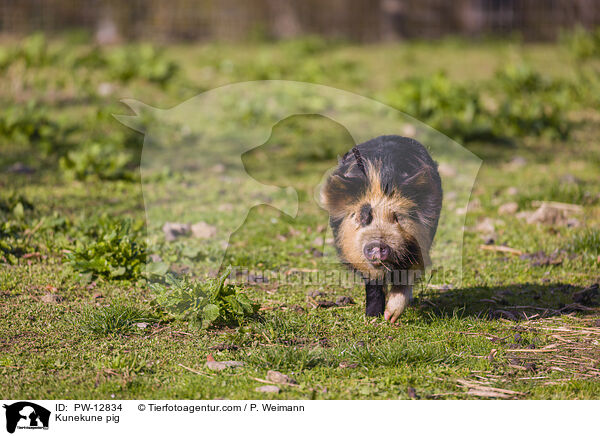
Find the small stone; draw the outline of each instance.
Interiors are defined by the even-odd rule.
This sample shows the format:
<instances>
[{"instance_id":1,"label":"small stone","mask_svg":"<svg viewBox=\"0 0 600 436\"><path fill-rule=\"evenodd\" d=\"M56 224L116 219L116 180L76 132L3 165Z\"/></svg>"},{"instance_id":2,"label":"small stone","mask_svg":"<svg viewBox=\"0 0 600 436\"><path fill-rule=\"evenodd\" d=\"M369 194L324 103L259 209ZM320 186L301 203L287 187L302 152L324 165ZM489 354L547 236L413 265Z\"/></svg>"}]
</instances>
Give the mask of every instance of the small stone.
<instances>
[{"instance_id":1,"label":"small stone","mask_svg":"<svg viewBox=\"0 0 600 436\"><path fill-rule=\"evenodd\" d=\"M208 239L216 236L217 232L217 228L205 222L199 222L191 226L191 231L194 237L201 239Z\"/></svg>"},{"instance_id":2,"label":"small stone","mask_svg":"<svg viewBox=\"0 0 600 436\"><path fill-rule=\"evenodd\" d=\"M55 294L48 293L41 297L41 301L45 303L60 303L64 300L62 296Z\"/></svg>"},{"instance_id":3,"label":"small stone","mask_svg":"<svg viewBox=\"0 0 600 436\"><path fill-rule=\"evenodd\" d=\"M171 222L165 222L162 229L165 235L165 239L169 242L173 241L180 236L188 234L190 231L190 227L188 224Z\"/></svg>"},{"instance_id":4,"label":"small stone","mask_svg":"<svg viewBox=\"0 0 600 436\"><path fill-rule=\"evenodd\" d=\"M209 369L217 371L221 371L227 368L234 367L239 367L244 365L244 363L240 361L223 361L207 360L206 364Z\"/></svg>"},{"instance_id":5,"label":"small stone","mask_svg":"<svg viewBox=\"0 0 600 436\"><path fill-rule=\"evenodd\" d=\"M518 210L518 204L515 202L509 202L501 205L498 209L498 213L501 215L511 215L515 214Z\"/></svg>"},{"instance_id":6,"label":"small stone","mask_svg":"<svg viewBox=\"0 0 600 436\"><path fill-rule=\"evenodd\" d=\"M255 390L256 392L269 393L276 393L276 394L280 392L280 388L278 386L270 385L264 385L266 386L261 386L256 388Z\"/></svg>"},{"instance_id":7,"label":"small stone","mask_svg":"<svg viewBox=\"0 0 600 436\"><path fill-rule=\"evenodd\" d=\"M144 329L148 327L148 323L142 322L138 322L140 323L136 323L135 326L140 329Z\"/></svg>"},{"instance_id":8,"label":"small stone","mask_svg":"<svg viewBox=\"0 0 600 436\"><path fill-rule=\"evenodd\" d=\"M297 384L297 382L285 374L282 373L278 371L273 370L269 370L267 373L267 380L276 383L280 383Z\"/></svg>"},{"instance_id":9,"label":"small stone","mask_svg":"<svg viewBox=\"0 0 600 436\"><path fill-rule=\"evenodd\" d=\"M221 371L227 368L227 366L224 362L216 361L207 361L206 364L209 369L216 371Z\"/></svg>"}]
</instances>

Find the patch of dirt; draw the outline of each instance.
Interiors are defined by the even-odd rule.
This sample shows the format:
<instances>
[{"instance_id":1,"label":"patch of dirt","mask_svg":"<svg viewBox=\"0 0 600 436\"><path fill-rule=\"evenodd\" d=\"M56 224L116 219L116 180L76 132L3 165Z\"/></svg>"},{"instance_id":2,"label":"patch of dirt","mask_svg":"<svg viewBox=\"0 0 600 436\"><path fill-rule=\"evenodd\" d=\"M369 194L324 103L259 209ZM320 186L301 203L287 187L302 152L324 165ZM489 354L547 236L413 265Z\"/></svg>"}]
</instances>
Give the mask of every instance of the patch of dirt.
<instances>
[{"instance_id":1,"label":"patch of dirt","mask_svg":"<svg viewBox=\"0 0 600 436\"><path fill-rule=\"evenodd\" d=\"M318 290L310 292L307 296L307 302L309 307L316 308L322 308L343 307L355 304L354 300L348 296L341 296L337 297L335 301L329 299L329 294Z\"/></svg>"},{"instance_id":2,"label":"patch of dirt","mask_svg":"<svg viewBox=\"0 0 600 436\"><path fill-rule=\"evenodd\" d=\"M565 252L557 250L549 254L541 250L534 253L521 255L519 259L526 260L530 260L531 266L540 266L561 265L563 262L565 256Z\"/></svg>"},{"instance_id":3,"label":"patch of dirt","mask_svg":"<svg viewBox=\"0 0 600 436\"><path fill-rule=\"evenodd\" d=\"M517 217L526 220L528 224L541 224L549 226L558 226L577 227L581 224L578 219L574 218L573 215L580 214L582 211L582 207L578 205L573 205L565 203L551 202L543 202L539 204L538 209L532 212L530 211L524 211L517 214Z\"/></svg>"}]
</instances>

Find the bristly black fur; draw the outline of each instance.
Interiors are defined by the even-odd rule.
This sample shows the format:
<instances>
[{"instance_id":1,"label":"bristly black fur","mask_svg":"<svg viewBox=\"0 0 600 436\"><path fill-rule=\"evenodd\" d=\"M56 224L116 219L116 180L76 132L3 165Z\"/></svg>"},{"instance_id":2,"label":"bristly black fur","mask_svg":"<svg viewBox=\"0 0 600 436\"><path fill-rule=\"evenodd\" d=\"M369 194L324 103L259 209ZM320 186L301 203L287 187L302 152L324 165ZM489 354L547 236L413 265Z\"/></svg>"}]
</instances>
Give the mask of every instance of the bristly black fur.
<instances>
[{"instance_id":1,"label":"bristly black fur","mask_svg":"<svg viewBox=\"0 0 600 436\"><path fill-rule=\"evenodd\" d=\"M366 303L365 312L367 316L379 316L384 313L385 303L385 299L384 286L376 281L366 282L366 287L365 291L366 297Z\"/></svg>"},{"instance_id":2,"label":"bristly black fur","mask_svg":"<svg viewBox=\"0 0 600 436\"><path fill-rule=\"evenodd\" d=\"M359 147L355 147L351 150L355 157L357 165L364 175L366 176L366 171L362 157L358 148Z\"/></svg>"},{"instance_id":3,"label":"bristly black fur","mask_svg":"<svg viewBox=\"0 0 600 436\"><path fill-rule=\"evenodd\" d=\"M395 135L388 135L375 138L358 145L342 157L337 168L329 178L340 177L344 183L336 185L333 189L329 183L326 191L330 198L344 202L349 202L362 196L368 187L368 180L366 173L357 168L357 158L353 150L358 151L363 167L368 160L380 169L381 190L387 195L399 194L411 199L417 205L415 213L416 217L430 232L431 240L435 236L441 208L442 192L441 181L437 169L437 165L430 156L424 146L414 139ZM342 219L332 217L330 223L335 235Z\"/></svg>"}]
</instances>

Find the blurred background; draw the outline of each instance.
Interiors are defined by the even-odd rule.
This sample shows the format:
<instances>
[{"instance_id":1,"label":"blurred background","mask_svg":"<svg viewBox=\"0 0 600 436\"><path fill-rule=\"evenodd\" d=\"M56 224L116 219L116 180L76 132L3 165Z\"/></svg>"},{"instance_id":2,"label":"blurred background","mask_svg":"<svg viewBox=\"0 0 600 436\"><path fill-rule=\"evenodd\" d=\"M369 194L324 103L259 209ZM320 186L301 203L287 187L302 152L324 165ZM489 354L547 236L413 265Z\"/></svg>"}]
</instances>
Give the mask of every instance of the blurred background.
<instances>
[{"instance_id":1,"label":"blurred background","mask_svg":"<svg viewBox=\"0 0 600 436\"><path fill-rule=\"evenodd\" d=\"M433 0L304 0L250 0L242 2L231 0L132 0L127 2L108 0L1 0L0 5L0 32L12 34L24 34L36 31L56 33L68 28L78 28L94 33L99 42L116 42L123 39L149 39L154 41L195 40L242 40L252 36L258 38L288 38L306 34L315 34L364 42L410 38L436 38L447 35L477 36L521 34L526 40L551 40L559 35L560 30L578 25L590 28L600 24L600 12L597 0L459 0L455 1Z\"/></svg>"}]
</instances>

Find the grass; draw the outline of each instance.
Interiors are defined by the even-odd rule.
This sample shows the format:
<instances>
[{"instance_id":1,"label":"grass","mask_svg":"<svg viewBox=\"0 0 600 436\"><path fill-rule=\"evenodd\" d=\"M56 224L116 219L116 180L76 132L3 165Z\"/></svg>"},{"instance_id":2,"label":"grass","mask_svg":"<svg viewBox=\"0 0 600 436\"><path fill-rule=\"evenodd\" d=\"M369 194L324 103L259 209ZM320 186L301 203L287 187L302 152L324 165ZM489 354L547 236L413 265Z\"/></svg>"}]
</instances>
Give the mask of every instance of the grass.
<instances>
[{"instance_id":1,"label":"grass","mask_svg":"<svg viewBox=\"0 0 600 436\"><path fill-rule=\"evenodd\" d=\"M598 249L600 161L597 84L579 78L597 70L597 59L588 55L584 64L566 45L525 45L515 42L470 43L459 41L421 42L364 46L310 39L277 43L174 45L163 51L135 45L100 49L36 36L24 41L2 41L0 99L7 110L0 119L0 394L5 398L277 398L328 399L451 398L600 399L599 297L576 304L573 295L600 280ZM256 206L232 237L223 264L282 272L288 280L272 278L236 285L234 293L260 305L258 314L204 329L185 316L166 315L142 267L147 255L161 254L154 273L208 270L217 275L220 247L186 236L167 243L160 228L168 211L177 214L179 223L205 221L219 231L235 224L247 188L228 167L209 169L211 187L199 205L193 198L157 214L154 225L144 226L145 210L138 168L143 137L115 121L110 114L128 111L117 101L127 95L165 109L222 84L270 77L321 83L416 109L457 139L468 139L466 146L484 161L471 196L464 237L461 287L444 288L436 277L416 287L415 300L396 327L381 320L364 320L364 288L326 283L301 283L293 271L333 269L328 256L322 256L328 218L314 201L314 189L322 177L353 144L346 128L322 116L294 116L277 123L268 142L242 156L249 174L261 183L297 189L299 214L294 220L269 206ZM544 199L582 205L578 227L536 224L497 211L505 203L516 202L520 211L535 210L534 202ZM485 238L476 225L488 217L494 224L494 242L528 253L556 254L560 262L535 262L536 258L482 250ZM192 183L188 175L161 169L144 180L144 195L159 195ZM299 383L273 395L255 392L269 369L285 372ZM205 366L208 354L217 360L242 360L246 365L214 373ZM489 124L492 135L478 135L499 109L504 118ZM195 277L198 289L210 289L218 281ZM169 128L160 134L186 141L185 132ZM321 304L341 297L351 297L355 304ZM468 101L475 99L477 113L471 125ZM447 188L446 205L460 207ZM590 53L589 40L575 42ZM129 63L127 53L137 53L136 62ZM513 108L494 104L515 101ZM221 189L228 180L236 189ZM553 106L544 114L544 100Z\"/></svg>"},{"instance_id":2,"label":"grass","mask_svg":"<svg viewBox=\"0 0 600 436\"><path fill-rule=\"evenodd\" d=\"M157 317L149 314L145 310L125 305L121 303L116 302L110 305L102 307L84 307L82 313L77 318L77 323L80 327L82 331L102 335L109 335L130 334L137 328L146 328L142 326L150 322L157 321ZM140 327L135 325L140 323Z\"/></svg>"},{"instance_id":3,"label":"grass","mask_svg":"<svg viewBox=\"0 0 600 436\"><path fill-rule=\"evenodd\" d=\"M589 228L575 234L568 247L571 252L578 253L588 253L593 256L600 256L600 231L597 229Z\"/></svg>"}]
</instances>

